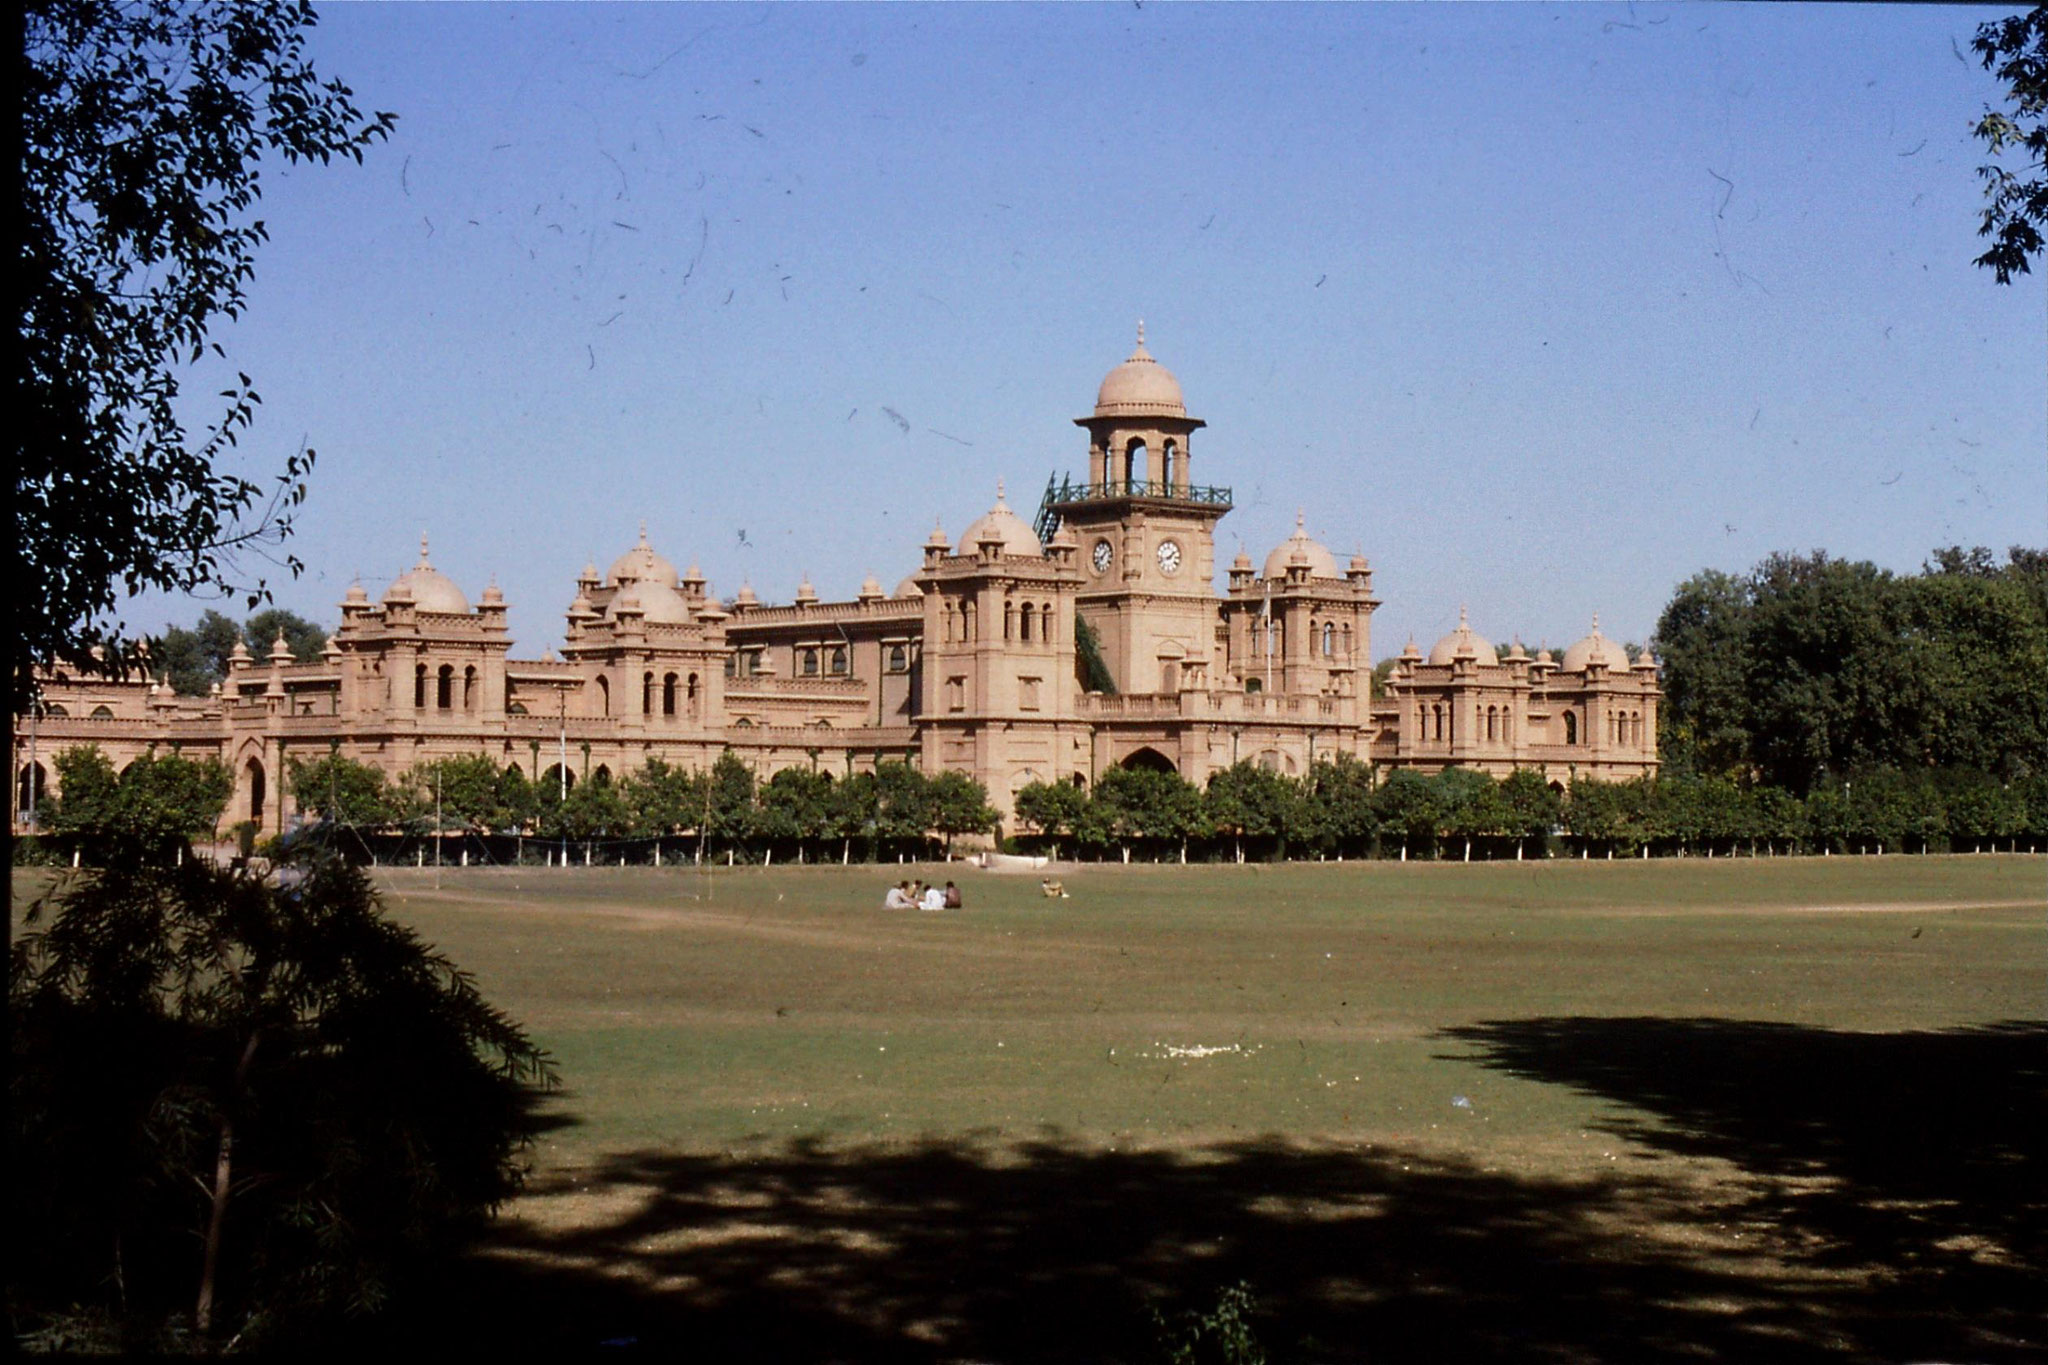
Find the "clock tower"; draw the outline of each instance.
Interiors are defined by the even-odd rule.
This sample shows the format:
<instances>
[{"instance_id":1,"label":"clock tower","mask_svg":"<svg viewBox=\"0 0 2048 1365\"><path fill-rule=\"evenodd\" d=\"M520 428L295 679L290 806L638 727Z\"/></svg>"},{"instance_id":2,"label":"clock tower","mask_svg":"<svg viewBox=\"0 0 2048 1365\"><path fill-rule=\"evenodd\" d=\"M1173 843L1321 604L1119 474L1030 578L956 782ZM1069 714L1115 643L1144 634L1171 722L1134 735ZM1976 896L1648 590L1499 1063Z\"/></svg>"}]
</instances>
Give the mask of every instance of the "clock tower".
<instances>
[{"instance_id":1,"label":"clock tower","mask_svg":"<svg viewBox=\"0 0 2048 1365\"><path fill-rule=\"evenodd\" d=\"M1077 537L1083 581L1076 599L1076 612L1094 631L1111 678L1122 693L1173 693L1210 687L1216 630L1213 553L1214 525L1231 507L1229 489L1196 485L1191 478L1190 436L1205 423L1188 416L1178 381L1145 350L1142 322L1135 352L1103 379L1093 414L1075 421L1089 432L1089 471L1085 484L1067 480L1050 490L1048 512Z\"/></svg>"}]
</instances>

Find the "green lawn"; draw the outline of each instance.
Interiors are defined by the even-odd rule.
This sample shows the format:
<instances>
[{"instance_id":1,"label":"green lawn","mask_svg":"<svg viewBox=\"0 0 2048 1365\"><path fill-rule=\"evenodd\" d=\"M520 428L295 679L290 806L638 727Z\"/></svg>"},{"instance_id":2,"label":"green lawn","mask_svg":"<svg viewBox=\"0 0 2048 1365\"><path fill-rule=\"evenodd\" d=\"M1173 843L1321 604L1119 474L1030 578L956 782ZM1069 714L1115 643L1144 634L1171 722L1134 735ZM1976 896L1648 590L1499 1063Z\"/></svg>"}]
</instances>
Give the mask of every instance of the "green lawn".
<instances>
[{"instance_id":1,"label":"green lawn","mask_svg":"<svg viewBox=\"0 0 2048 1365\"><path fill-rule=\"evenodd\" d=\"M1497 864L1081 868L1064 874L1071 900L1044 900L1033 877L926 868L962 882L968 909L928 914L879 907L893 868L385 871L388 906L475 973L488 996L531 1029L561 1067L530 1190L497 1224L489 1253L444 1286L445 1313L409 1331L429 1346L566 1351L608 1340L701 1359L1160 1360L1153 1311L1204 1307L1239 1279L1257 1296L1256 1330L1277 1361L2023 1360L2048 1354L2038 1289L2047 1271L2048 862L1986 856Z\"/></svg>"},{"instance_id":2,"label":"green lawn","mask_svg":"<svg viewBox=\"0 0 2048 1365\"><path fill-rule=\"evenodd\" d=\"M1253 1284L1267 1346L1293 1359L2027 1359L2048 1346L2033 1292L2043 1256L2044 863L2039 858L1889 858L1539 864L1081 868L1066 875L1071 900L1046 901L1032 878L953 869L969 908L940 915L880 909L890 868L397 872L384 879L393 910L457 956L558 1058L564 1082L533 1187L500 1231L501 1265L561 1303L564 1342L627 1324L644 1343L710 1339L804 1358L1145 1359L1157 1354L1146 1306L1202 1305L1239 1277Z\"/></svg>"}]
</instances>

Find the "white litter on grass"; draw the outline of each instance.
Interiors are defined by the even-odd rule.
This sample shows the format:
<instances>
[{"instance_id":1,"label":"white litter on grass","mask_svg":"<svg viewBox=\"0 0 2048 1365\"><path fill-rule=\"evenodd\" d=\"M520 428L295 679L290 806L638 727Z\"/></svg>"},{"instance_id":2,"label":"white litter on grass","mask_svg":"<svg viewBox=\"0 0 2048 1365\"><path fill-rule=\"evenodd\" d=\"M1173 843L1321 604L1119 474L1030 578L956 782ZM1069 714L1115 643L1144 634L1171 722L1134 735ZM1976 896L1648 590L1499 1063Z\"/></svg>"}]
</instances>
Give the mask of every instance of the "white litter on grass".
<instances>
[{"instance_id":1,"label":"white litter on grass","mask_svg":"<svg viewBox=\"0 0 2048 1365\"><path fill-rule=\"evenodd\" d=\"M1155 1051L1144 1055L1160 1059L1199 1059L1219 1055L1248 1056L1259 1048L1246 1049L1242 1044L1235 1043L1227 1045L1177 1045L1154 1043Z\"/></svg>"}]
</instances>

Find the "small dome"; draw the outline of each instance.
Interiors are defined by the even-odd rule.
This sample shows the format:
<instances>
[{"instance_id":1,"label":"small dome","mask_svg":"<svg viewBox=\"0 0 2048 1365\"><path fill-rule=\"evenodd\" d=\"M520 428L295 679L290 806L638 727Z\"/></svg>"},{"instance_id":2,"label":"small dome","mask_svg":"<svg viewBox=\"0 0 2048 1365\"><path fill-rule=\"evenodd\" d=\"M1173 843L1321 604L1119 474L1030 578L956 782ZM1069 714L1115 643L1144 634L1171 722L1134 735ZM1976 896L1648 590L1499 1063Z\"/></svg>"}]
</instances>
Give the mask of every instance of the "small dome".
<instances>
[{"instance_id":1,"label":"small dome","mask_svg":"<svg viewBox=\"0 0 2048 1365\"><path fill-rule=\"evenodd\" d=\"M607 614L615 619L625 613L639 614L648 624L685 624L691 620L691 612L686 600L673 588L654 579L630 584L615 595L608 605Z\"/></svg>"},{"instance_id":2,"label":"small dome","mask_svg":"<svg viewBox=\"0 0 2048 1365\"><path fill-rule=\"evenodd\" d=\"M487 586L480 600L481 604L487 606L503 606L505 600L502 592L494 577Z\"/></svg>"},{"instance_id":3,"label":"small dome","mask_svg":"<svg viewBox=\"0 0 2048 1365\"><path fill-rule=\"evenodd\" d=\"M960 547L964 554L978 554L981 541L993 539L1001 542L1001 553L1012 556L1029 557L1043 557L1044 549L1033 530L1006 505L1002 485L999 480L997 502L988 513L970 525L962 535Z\"/></svg>"},{"instance_id":4,"label":"small dome","mask_svg":"<svg viewBox=\"0 0 2048 1365\"><path fill-rule=\"evenodd\" d=\"M1625 672L1632 666L1624 648L1601 634L1596 613L1593 619L1591 633L1565 650L1561 667L1564 672L1583 672L1590 663L1599 662L1612 672Z\"/></svg>"},{"instance_id":5,"label":"small dome","mask_svg":"<svg viewBox=\"0 0 2048 1365\"><path fill-rule=\"evenodd\" d=\"M607 573L607 582L619 587L634 582L657 582L672 588L678 585L677 572L672 563L654 551L648 541L644 521L636 545L614 561Z\"/></svg>"},{"instance_id":6,"label":"small dome","mask_svg":"<svg viewBox=\"0 0 2048 1365\"><path fill-rule=\"evenodd\" d=\"M753 606L758 605L758 599L750 584L743 582L734 599L734 606Z\"/></svg>"},{"instance_id":7,"label":"small dome","mask_svg":"<svg viewBox=\"0 0 2048 1365\"><path fill-rule=\"evenodd\" d=\"M573 616L596 616L597 612L592 601L586 593L580 591L569 606L569 614Z\"/></svg>"},{"instance_id":8,"label":"small dome","mask_svg":"<svg viewBox=\"0 0 2048 1365\"><path fill-rule=\"evenodd\" d=\"M800 605L816 603L817 599L817 594L806 573L803 577L796 591L795 602Z\"/></svg>"},{"instance_id":9,"label":"small dome","mask_svg":"<svg viewBox=\"0 0 2048 1365\"><path fill-rule=\"evenodd\" d=\"M1535 660L1537 664L1548 666L1554 666L1555 660L1552 652L1545 648L1538 651Z\"/></svg>"},{"instance_id":10,"label":"small dome","mask_svg":"<svg viewBox=\"0 0 2048 1365\"><path fill-rule=\"evenodd\" d=\"M1262 577L1269 580L1285 579L1289 565L1299 559L1307 565L1310 577L1335 580L1341 577L1333 555L1326 547L1309 537L1305 530L1305 514L1298 512L1295 532L1272 551L1265 561Z\"/></svg>"},{"instance_id":11,"label":"small dome","mask_svg":"<svg viewBox=\"0 0 2048 1365\"><path fill-rule=\"evenodd\" d=\"M471 610L468 600L456 584L429 564L427 537L421 537L421 556L418 564L395 580L384 596L385 601L410 600L418 611L444 614L467 614Z\"/></svg>"},{"instance_id":12,"label":"small dome","mask_svg":"<svg viewBox=\"0 0 2048 1365\"><path fill-rule=\"evenodd\" d=\"M1454 631L1436 642L1429 654L1427 662L1432 665L1448 665L1461 658L1471 658L1480 666L1492 666L1498 664L1498 657L1492 645L1472 631L1467 620L1465 609L1461 607L1459 626Z\"/></svg>"},{"instance_id":13,"label":"small dome","mask_svg":"<svg viewBox=\"0 0 2048 1365\"><path fill-rule=\"evenodd\" d=\"M1249 573L1254 567L1251 558L1241 547L1231 564L1231 572L1236 573L1240 572Z\"/></svg>"},{"instance_id":14,"label":"small dome","mask_svg":"<svg viewBox=\"0 0 2048 1365\"><path fill-rule=\"evenodd\" d=\"M867 601L881 598L883 595L879 580L870 572L863 580L858 593L859 600Z\"/></svg>"},{"instance_id":15,"label":"small dome","mask_svg":"<svg viewBox=\"0 0 2048 1365\"><path fill-rule=\"evenodd\" d=\"M366 604L369 600L366 592L359 581L351 584L345 595L344 602L348 604Z\"/></svg>"},{"instance_id":16,"label":"small dome","mask_svg":"<svg viewBox=\"0 0 2048 1365\"><path fill-rule=\"evenodd\" d=\"M1143 325L1139 322L1137 344L1133 354L1106 375L1099 387L1094 416L1168 416L1185 418L1186 412L1182 390L1176 378L1147 352L1144 345Z\"/></svg>"},{"instance_id":17,"label":"small dome","mask_svg":"<svg viewBox=\"0 0 2048 1365\"><path fill-rule=\"evenodd\" d=\"M1400 657L1411 660L1420 660L1422 656L1418 646L1411 635L1404 648Z\"/></svg>"},{"instance_id":18,"label":"small dome","mask_svg":"<svg viewBox=\"0 0 2048 1365\"><path fill-rule=\"evenodd\" d=\"M923 590L913 574L901 580L890 596L897 599L922 598Z\"/></svg>"}]
</instances>

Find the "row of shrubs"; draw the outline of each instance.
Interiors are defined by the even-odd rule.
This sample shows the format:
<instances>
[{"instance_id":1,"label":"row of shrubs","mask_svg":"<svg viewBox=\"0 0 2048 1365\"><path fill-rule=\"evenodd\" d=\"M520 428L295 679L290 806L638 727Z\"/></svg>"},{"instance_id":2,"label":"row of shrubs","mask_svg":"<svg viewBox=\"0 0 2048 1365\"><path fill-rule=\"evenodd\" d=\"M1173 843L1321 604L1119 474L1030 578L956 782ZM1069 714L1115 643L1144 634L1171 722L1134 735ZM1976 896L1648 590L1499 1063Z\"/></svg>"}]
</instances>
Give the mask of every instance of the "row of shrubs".
<instances>
[{"instance_id":1,"label":"row of shrubs","mask_svg":"<svg viewBox=\"0 0 2048 1365\"><path fill-rule=\"evenodd\" d=\"M650 759L641 771L615 779L603 771L579 783L531 782L481 756L437 760L392 783L372 767L335 755L291 766L291 798L311 822L286 839L317 838L360 862L468 864L893 861L944 856L957 836L995 834L1004 850L1066 858L1207 861L1378 857L1436 859L2033 851L2048 845L2048 778L2038 775L2007 782L1960 770L1870 770L1799 793L1717 777L1667 776L1617 784L1579 778L1561 787L1526 769L1498 779L1472 769L1382 774L1346 755L1318 763L1299 779L1242 762L1196 786L1170 770L1112 769L1093 786L1035 782L1017 793L1012 827L1003 830L982 786L958 773L925 774L901 762L842 777L798 767L761 782L730 752L706 772L692 772ZM117 775L95 749L59 755L66 796L49 811L46 840L17 842L16 859L99 857L107 845L146 837L152 858L175 856L181 833L213 829L227 798L227 777L212 760L142 759Z\"/></svg>"}]
</instances>

